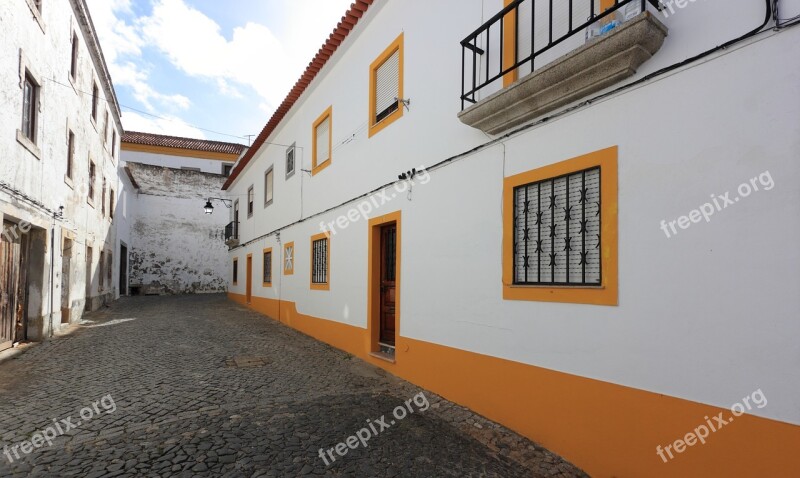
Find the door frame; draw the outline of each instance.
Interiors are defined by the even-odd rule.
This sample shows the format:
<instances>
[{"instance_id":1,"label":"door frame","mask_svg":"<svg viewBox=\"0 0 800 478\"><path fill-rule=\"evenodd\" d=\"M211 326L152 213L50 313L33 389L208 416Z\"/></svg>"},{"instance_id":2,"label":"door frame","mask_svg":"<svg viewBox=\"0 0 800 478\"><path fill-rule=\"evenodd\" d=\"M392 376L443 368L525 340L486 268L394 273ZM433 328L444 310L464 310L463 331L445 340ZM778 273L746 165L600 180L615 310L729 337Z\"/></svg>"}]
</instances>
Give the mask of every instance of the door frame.
<instances>
[{"instance_id":1,"label":"door frame","mask_svg":"<svg viewBox=\"0 0 800 478\"><path fill-rule=\"evenodd\" d=\"M395 223L396 229L395 318L395 351L399 350L401 339L400 333L401 269L401 211L396 211L369 220L368 231L368 301L367 299L369 348L368 352L377 353L381 350L379 345L381 312L380 308L381 300L380 296L381 266L381 234L383 226ZM397 353L395 353L394 361L397 359Z\"/></svg>"},{"instance_id":2,"label":"door frame","mask_svg":"<svg viewBox=\"0 0 800 478\"><path fill-rule=\"evenodd\" d=\"M246 255L246 303L251 305L252 301L253 277L253 253Z\"/></svg>"}]
</instances>

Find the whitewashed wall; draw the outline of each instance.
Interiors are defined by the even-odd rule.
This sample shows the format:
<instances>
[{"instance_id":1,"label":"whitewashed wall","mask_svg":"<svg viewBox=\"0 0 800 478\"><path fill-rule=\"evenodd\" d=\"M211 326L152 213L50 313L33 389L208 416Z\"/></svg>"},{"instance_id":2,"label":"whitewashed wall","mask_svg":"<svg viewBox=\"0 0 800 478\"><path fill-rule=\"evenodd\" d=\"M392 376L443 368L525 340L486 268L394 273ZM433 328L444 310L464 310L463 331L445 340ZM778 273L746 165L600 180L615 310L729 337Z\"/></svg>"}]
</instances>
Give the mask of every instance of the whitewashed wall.
<instances>
[{"instance_id":1,"label":"whitewashed wall","mask_svg":"<svg viewBox=\"0 0 800 478\"><path fill-rule=\"evenodd\" d=\"M402 314L399 333L407 337L723 407L760 388L770 397L769 406L751 413L800 425L800 389L793 377L800 352L797 312L800 308L800 253L791 238L800 234L800 169L796 157L800 146L800 65L786 56L800 40L800 29L767 33L680 70L537 127L431 173L430 183L415 188L411 200L399 196L379 212L402 210ZM396 178L399 171L432 164L489 141L485 135L458 122L461 64L458 42L500 8L500 2L419 2L381 2L371 9L268 142L299 145L302 168L310 170L311 124L328 106L333 105L333 164L317 175L297 174L284 181L284 147L265 146L229 190L242 200L242 243L289 224L281 233L281 242L295 241L296 271L268 289L260 287L261 260L254 260L254 295L297 302L298 312L366 328L367 225L364 220L336 233L331 241L331 291L309 291L309 238L325 223L348 211L348 206L293 224ZM501 297L502 178L618 144L619 148L619 307L503 301ZM757 28L764 19L763 3L738 0L722 10L713 2L696 2L664 20L671 32L662 50L639 71L638 78ZM399 33L405 32L405 95L413 101L404 117L369 140L366 134L369 65ZM775 188L757 193L668 240L659 227L661 219L674 220L709 200L709 194L724 194L768 170ZM281 250L274 235L230 252L229 261L238 256L242 276L247 253L258 259L264 246ZM276 167L275 204L263 207L263 174L272 165ZM244 197L250 184L256 189L255 218L247 220ZM246 281L241 279L230 291L243 294Z\"/></svg>"},{"instance_id":2,"label":"whitewashed wall","mask_svg":"<svg viewBox=\"0 0 800 478\"><path fill-rule=\"evenodd\" d=\"M124 150L122 154L124 160L138 163L162 166L178 169L186 167L191 168L198 168L202 172L214 174L223 174L223 165L233 165L236 161L226 161L170 155L136 151Z\"/></svg>"}]
</instances>

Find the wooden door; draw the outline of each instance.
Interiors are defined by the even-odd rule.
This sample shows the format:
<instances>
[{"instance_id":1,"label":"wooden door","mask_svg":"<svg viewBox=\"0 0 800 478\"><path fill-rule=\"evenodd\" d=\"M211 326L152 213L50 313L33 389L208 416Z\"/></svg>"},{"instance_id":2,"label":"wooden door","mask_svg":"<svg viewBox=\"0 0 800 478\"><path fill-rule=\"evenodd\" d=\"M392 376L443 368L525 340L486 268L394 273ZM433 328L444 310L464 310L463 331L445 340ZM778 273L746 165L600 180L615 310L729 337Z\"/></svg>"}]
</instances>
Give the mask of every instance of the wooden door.
<instances>
[{"instance_id":1,"label":"wooden door","mask_svg":"<svg viewBox=\"0 0 800 478\"><path fill-rule=\"evenodd\" d=\"M71 265L71 260L73 243L72 239L64 238L62 248L61 297L61 311L62 323L69 323L70 319L70 287Z\"/></svg>"},{"instance_id":2,"label":"wooden door","mask_svg":"<svg viewBox=\"0 0 800 478\"><path fill-rule=\"evenodd\" d=\"M381 228L381 261L380 284L380 331L379 342L386 345L395 346L395 327L396 320L395 309L396 285L396 247L397 229L396 224L391 224Z\"/></svg>"},{"instance_id":3,"label":"wooden door","mask_svg":"<svg viewBox=\"0 0 800 478\"><path fill-rule=\"evenodd\" d=\"M252 255L248 255L246 265L246 301L249 305L251 303L252 295L252 274L253 264Z\"/></svg>"},{"instance_id":4,"label":"wooden door","mask_svg":"<svg viewBox=\"0 0 800 478\"><path fill-rule=\"evenodd\" d=\"M24 339L24 327L26 296L26 265L25 256L26 236L21 233L14 223L3 222L3 233L0 237L0 351L12 346L14 342Z\"/></svg>"},{"instance_id":5,"label":"wooden door","mask_svg":"<svg viewBox=\"0 0 800 478\"><path fill-rule=\"evenodd\" d=\"M128 255L127 246L120 244L120 260L119 279L119 283L118 288L120 295L128 296Z\"/></svg>"}]
</instances>

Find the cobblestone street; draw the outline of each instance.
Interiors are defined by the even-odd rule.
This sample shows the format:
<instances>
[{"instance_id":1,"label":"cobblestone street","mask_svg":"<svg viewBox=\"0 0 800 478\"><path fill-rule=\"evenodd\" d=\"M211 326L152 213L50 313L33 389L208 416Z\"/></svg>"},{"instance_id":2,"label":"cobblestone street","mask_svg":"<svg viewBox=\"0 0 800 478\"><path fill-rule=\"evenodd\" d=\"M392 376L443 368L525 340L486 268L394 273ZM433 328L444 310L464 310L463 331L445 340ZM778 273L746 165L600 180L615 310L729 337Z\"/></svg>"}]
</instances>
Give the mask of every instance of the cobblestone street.
<instances>
[{"instance_id":1,"label":"cobblestone street","mask_svg":"<svg viewBox=\"0 0 800 478\"><path fill-rule=\"evenodd\" d=\"M131 297L93 314L74 332L34 347L17 358L0 364L0 438L5 449L0 459L0 476L360 476L486 476L509 477L554 476L586 476L558 457L503 428L333 348L217 296ZM384 415L388 423L395 408L424 391L429 409L412 403L414 412L354 449L327 466L318 454L321 447L327 451ZM65 434L25 454L25 448L17 446L18 460L11 448L27 440L57 422ZM84 406L95 416L82 421Z\"/></svg>"}]
</instances>

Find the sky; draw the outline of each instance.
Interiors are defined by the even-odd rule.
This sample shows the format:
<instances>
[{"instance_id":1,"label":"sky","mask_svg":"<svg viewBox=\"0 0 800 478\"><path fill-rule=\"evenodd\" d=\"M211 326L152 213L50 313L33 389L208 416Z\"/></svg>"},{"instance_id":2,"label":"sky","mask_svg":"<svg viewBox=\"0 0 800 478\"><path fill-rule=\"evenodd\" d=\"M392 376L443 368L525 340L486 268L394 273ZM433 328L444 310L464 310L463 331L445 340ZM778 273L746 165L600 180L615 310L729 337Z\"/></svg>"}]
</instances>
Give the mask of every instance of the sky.
<instances>
[{"instance_id":1,"label":"sky","mask_svg":"<svg viewBox=\"0 0 800 478\"><path fill-rule=\"evenodd\" d=\"M269 119L348 8L352 0L87 0L122 111L123 128L127 131L138 131L248 144L247 135L257 135Z\"/></svg>"}]
</instances>

